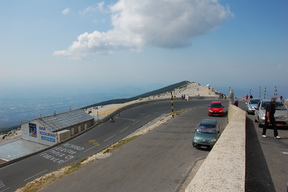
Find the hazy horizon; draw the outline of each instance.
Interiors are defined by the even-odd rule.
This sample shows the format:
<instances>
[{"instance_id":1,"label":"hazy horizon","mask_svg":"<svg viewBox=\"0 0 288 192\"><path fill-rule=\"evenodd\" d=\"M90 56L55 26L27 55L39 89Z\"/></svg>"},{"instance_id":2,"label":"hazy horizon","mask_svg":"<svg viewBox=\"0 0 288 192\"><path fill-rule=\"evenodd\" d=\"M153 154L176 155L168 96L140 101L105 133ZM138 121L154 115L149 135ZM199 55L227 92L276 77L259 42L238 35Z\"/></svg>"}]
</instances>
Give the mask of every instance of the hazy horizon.
<instances>
[{"instance_id":1,"label":"hazy horizon","mask_svg":"<svg viewBox=\"0 0 288 192\"><path fill-rule=\"evenodd\" d=\"M102 88L92 87L72 87L68 88L52 87L49 88L45 87L41 89L32 86L28 88L29 87L20 88L16 91L7 89L0 89L1 92L0 97L0 108L1 106L0 115L1 115L0 122L0 129L9 128L39 117L39 113L43 116L52 115L54 110L58 113L66 112L69 108L76 109L109 100L114 99L129 98L162 88L173 84L162 85L156 83L139 86L123 86L119 85L114 87L104 87L102 84ZM236 87L231 87L234 91L236 97L243 97L247 94L250 94L250 88L244 88L240 89ZM229 96L229 87L223 87L211 84L210 85L215 89ZM271 98L274 93L274 85L267 88L266 98ZM259 87L257 88L251 88L251 93L255 98L259 97ZM264 87L261 87L261 96L263 99L264 93ZM278 97L283 93L281 89L278 89ZM208 84L200 84L205 86ZM190 82L196 82L195 80ZM174 82L175 84L180 82Z\"/></svg>"},{"instance_id":2,"label":"hazy horizon","mask_svg":"<svg viewBox=\"0 0 288 192\"><path fill-rule=\"evenodd\" d=\"M65 0L57 1L35 0L24 1L10 0L0 0L0 21L1 25L0 36L0 98L51 98L80 97L89 98L89 95L98 94L106 98L115 93L115 96L128 97L186 80L195 81L203 85L209 84L216 89L227 94L230 86L239 97L247 95L251 88L253 96L258 96L260 88L267 88L267 97L273 96L275 85L278 90L278 95L288 98L287 77L288 65L288 27L287 23L288 15L288 0L268 1L218 0L147 0L143 1L125 0L113 0L75 1Z\"/></svg>"}]
</instances>

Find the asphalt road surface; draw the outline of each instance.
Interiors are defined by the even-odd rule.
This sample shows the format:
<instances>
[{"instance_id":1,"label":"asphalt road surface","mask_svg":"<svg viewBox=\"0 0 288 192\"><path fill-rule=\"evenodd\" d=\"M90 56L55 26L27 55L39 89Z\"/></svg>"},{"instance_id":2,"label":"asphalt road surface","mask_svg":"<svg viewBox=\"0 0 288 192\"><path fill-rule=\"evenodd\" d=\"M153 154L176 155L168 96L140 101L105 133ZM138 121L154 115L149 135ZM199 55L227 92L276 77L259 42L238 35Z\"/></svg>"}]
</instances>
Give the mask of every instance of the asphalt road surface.
<instances>
[{"instance_id":1,"label":"asphalt road surface","mask_svg":"<svg viewBox=\"0 0 288 192\"><path fill-rule=\"evenodd\" d=\"M97 160L69 175L48 186L40 191L65 191L69 192L88 191L110 192L121 191L125 192L130 191L160 192L167 191L178 191L195 163L200 160L206 158L210 150L201 150L197 149L192 146L192 140L195 129L201 120L205 118L217 119L222 126L222 132L226 125L227 117L208 117L207 112L207 106L212 101L196 101L202 104L172 119L149 132L137 138L118 149L112 152L112 155L105 159Z\"/></svg>"},{"instance_id":2,"label":"asphalt road surface","mask_svg":"<svg viewBox=\"0 0 288 192\"><path fill-rule=\"evenodd\" d=\"M127 110L121 113L121 115L115 117L116 123L105 122L78 137L60 145L39 154L34 155L30 157L14 163L10 165L0 168L0 192L14 191L29 182L43 175L58 169L67 165L73 164L80 161L85 158L99 152L128 135L137 129L163 114L171 112L171 107L170 101L165 102L154 103L138 106ZM177 136L180 144L185 137L190 151L190 149L195 151L197 155L200 152L199 156L194 159L204 158L208 151L198 151L191 147L191 141L193 134L194 127L199 123L202 118L207 117L207 107L211 101L207 100L193 100L191 101L175 101L174 105L175 111L180 109L192 107L191 112L195 112L185 119L186 126L186 130L178 134L183 136L183 138ZM163 149L153 152L156 154L151 156L152 159L157 159L157 154L171 146L178 146L180 150L181 148L177 142L172 145L175 131L171 130L170 132L171 136L165 139L167 143L158 144ZM179 122L172 126L178 131ZM110 161L114 158L109 158L104 160L103 162ZM176 118L170 121L173 122L181 118ZM110 175L113 175L114 170L110 170ZM150 147L146 145L146 148L154 148L150 144ZM191 166L194 163L187 161ZM226 117L218 119L224 119L226 122ZM172 147L172 149L179 149L176 147ZM174 152L169 154L174 156ZM132 157L131 162L135 161ZM132 142L126 146L130 146ZM171 158L167 155L167 159ZM118 161L116 165L120 165ZM142 136L138 138L141 140ZM115 156L113 152L112 157ZM106 168L111 167L107 165ZM95 162L99 163L100 161Z\"/></svg>"},{"instance_id":3,"label":"asphalt road surface","mask_svg":"<svg viewBox=\"0 0 288 192\"><path fill-rule=\"evenodd\" d=\"M259 128L257 123L254 122L254 115L247 115L246 124L246 133L247 137L246 148L246 192L288 192L287 182L288 182L288 128L279 128L278 132L282 139L275 139L273 133L273 129L268 129L266 133L267 137L265 138L261 137L262 132L262 128Z\"/></svg>"}]
</instances>

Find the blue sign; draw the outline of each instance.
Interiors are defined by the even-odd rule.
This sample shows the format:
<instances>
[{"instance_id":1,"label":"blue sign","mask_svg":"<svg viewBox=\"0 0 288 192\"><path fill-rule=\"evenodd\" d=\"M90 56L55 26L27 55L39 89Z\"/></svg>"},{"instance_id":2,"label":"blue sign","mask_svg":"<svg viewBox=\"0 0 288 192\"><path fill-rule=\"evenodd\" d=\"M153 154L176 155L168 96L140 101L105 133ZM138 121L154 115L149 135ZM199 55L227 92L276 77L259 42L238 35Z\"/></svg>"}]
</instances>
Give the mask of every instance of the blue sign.
<instances>
[{"instance_id":1,"label":"blue sign","mask_svg":"<svg viewBox=\"0 0 288 192\"><path fill-rule=\"evenodd\" d=\"M57 141L53 138L42 136L41 135L41 140L44 140L50 142L54 142Z\"/></svg>"}]
</instances>

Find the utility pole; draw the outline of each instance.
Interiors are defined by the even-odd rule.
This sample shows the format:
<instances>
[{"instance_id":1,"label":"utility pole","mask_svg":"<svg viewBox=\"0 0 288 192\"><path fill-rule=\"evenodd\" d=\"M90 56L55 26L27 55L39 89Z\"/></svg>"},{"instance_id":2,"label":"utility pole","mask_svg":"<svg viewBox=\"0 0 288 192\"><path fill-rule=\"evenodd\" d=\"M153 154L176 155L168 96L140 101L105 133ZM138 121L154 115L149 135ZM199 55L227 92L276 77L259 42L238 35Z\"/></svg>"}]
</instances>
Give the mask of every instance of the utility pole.
<instances>
[{"instance_id":1,"label":"utility pole","mask_svg":"<svg viewBox=\"0 0 288 192\"><path fill-rule=\"evenodd\" d=\"M171 106L172 114L172 118L174 118L174 99L172 91L171 92Z\"/></svg>"},{"instance_id":2,"label":"utility pole","mask_svg":"<svg viewBox=\"0 0 288 192\"><path fill-rule=\"evenodd\" d=\"M277 99L277 96L278 92L276 87L275 85L274 93L274 97L276 97Z\"/></svg>"}]
</instances>

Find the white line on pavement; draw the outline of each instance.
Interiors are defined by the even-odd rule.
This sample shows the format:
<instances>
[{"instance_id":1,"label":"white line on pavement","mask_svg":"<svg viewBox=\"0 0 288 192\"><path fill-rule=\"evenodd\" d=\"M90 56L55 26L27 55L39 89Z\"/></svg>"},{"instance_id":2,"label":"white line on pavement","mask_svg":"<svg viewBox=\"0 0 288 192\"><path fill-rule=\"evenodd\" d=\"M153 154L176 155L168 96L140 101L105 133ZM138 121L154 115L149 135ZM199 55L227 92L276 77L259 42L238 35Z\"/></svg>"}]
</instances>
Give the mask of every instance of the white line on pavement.
<instances>
[{"instance_id":1,"label":"white line on pavement","mask_svg":"<svg viewBox=\"0 0 288 192\"><path fill-rule=\"evenodd\" d=\"M134 121L133 125L138 123L140 120L139 120L135 122Z\"/></svg>"},{"instance_id":2,"label":"white line on pavement","mask_svg":"<svg viewBox=\"0 0 288 192\"><path fill-rule=\"evenodd\" d=\"M130 127L127 127L123 129L119 132L122 132L128 129Z\"/></svg>"},{"instance_id":3,"label":"white line on pavement","mask_svg":"<svg viewBox=\"0 0 288 192\"><path fill-rule=\"evenodd\" d=\"M24 180L25 181L29 180L34 177L36 177L36 176L41 174L47 171L48 170L45 170L32 176Z\"/></svg>"},{"instance_id":4,"label":"white line on pavement","mask_svg":"<svg viewBox=\"0 0 288 192\"><path fill-rule=\"evenodd\" d=\"M84 151L85 152L86 152L96 147L96 145L93 146Z\"/></svg>"},{"instance_id":5,"label":"white line on pavement","mask_svg":"<svg viewBox=\"0 0 288 192\"><path fill-rule=\"evenodd\" d=\"M87 134L85 133L81 134L81 135L76 137L77 139L82 137L83 136Z\"/></svg>"},{"instance_id":6,"label":"white line on pavement","mask_svg":"<svg viewBox=\"0 0 288 192\"><path fill-rule=\"evenodd\" d=\"M151 114L150 114L145 117L143 118L147 118L151 116Z\"/></svg>"},{"instance_id":7,"label":"white line on pavement","mask_svg":"<svg viewBox=\"0 0 288 192\"><path fill-rule=\"evenodd\" d=\"M105 142L116 136L117 135L112 135L112 136L104 140L104 142Z\"/></svg>"},{"instance_id":8,"label":"white line on pavement","mask_svg":"<svg viewBox=\"0 0 288 192\"><path fill-rule=\"evenodd\" d=\"M6 188L5 189L0 191L1 192L3 192L10 189L10 187Z\"/></svg>"}]
</instances>

